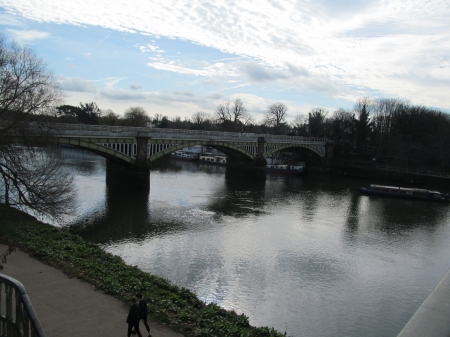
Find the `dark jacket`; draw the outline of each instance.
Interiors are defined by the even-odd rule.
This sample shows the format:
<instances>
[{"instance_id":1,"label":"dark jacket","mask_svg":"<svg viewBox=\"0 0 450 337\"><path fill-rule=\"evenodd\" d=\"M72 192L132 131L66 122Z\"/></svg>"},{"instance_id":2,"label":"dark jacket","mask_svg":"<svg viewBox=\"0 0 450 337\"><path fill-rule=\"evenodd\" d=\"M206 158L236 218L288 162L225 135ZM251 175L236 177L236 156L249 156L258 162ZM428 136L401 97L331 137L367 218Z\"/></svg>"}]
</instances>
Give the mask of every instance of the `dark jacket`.
<instances>
[{"instance_id":1,"label":"dark jacket","mask_svg":"<svg viewBox=\"0 0 450 337\"><path fill-rule=\"evenodd\" d=\"M146 318L148 313L147 310L147 304L145 299L141 299L139 302L140 311L141 315L141 318Z\"/></svg>"},{"instance_id":2,"label":"dark jacket","mask_svg":"<svg viewBox=\"0 0 450 337\"><path fill-rule=\"evenodd\" d=\"M129 324L137 324L140 322L141 316L141 312L140 308L138 304L133 304L130 308L128 316L126 322Z\"/></svg>"}]
</instances>

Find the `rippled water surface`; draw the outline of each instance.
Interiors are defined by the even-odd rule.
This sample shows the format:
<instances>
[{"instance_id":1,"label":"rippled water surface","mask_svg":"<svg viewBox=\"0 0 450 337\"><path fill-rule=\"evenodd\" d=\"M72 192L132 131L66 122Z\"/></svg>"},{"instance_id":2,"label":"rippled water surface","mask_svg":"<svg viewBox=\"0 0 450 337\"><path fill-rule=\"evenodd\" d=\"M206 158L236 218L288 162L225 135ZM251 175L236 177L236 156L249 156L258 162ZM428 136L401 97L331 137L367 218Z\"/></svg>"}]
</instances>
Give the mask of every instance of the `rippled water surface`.
<instances>
[{"instance_id":1,"label":"rippled water surface","mask_svg":"<svg viewBox=\"0 0 450 337\"><path fill-rule=\"evenodd\" d=\"M450 268L450 206L438 203L360 196L356 188L371 182L326 175L310 175L303 177L268 176L265 182L238 181L225 178L225 168L164 159L151 171L151 189L149 193L138 193L115 189L105 185L105 160L94 155L64 148L62 152L68 168L73 172L79 192L79 215L66 221L71 230L98 244L107 251L119 255L127 262L193 291L202 299L248 315L252 325L273 327L292 336L396 336L430 292Z\"/></svg>"}]
</instances>

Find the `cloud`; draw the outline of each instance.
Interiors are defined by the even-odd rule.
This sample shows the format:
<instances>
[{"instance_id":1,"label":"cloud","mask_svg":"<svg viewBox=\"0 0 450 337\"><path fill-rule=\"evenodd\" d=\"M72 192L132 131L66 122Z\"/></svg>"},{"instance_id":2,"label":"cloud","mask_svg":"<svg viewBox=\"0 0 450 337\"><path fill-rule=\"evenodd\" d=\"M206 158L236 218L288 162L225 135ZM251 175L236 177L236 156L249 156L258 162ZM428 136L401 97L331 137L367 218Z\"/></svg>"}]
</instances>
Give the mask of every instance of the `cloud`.
<instances>
[{"instance_id":1,"label":"cloud","mask_svg":"<svg viewBox=\"0 0 450 337\"><path fill-rule=\"evenodd\" d=\"M23 30L7 29L8 32L12 35L13 39L20 43L25 43L36 40L41 39L46 39L49 35L49 33L47 32L38 31L34 30Z\"/></svg>"},{"instance_id":2,"label":"cloud","mask_svg":"<svg viewBox=\"0 0 450 337\"><path fill-rule=\"evenodd\" d=\"M139 102L140 105L149 105L162 107L166 110L176 111L175 115L186 115L186 106L193 110L188 113L192 113L199 109L201 110L210 111L214 110L219 103L219 101L223 101L226 97L219 94L198 95L192 91L187 91L163 90L152 92L139 92L127 90L119 88L106 88L99 90L98 99L119 102L126 102L131 106ZM177 108L179 110L173 110Z\"/></svg>"},{"instance_id":3,"label":"cloud","mask_svg":"<svg viewBox=\"0 0 450 337\"><path fill-rule=\"evenodd\" d=\"M207 70L203 69L194 69L181 66L173 64L157 62L151 62L146 64L148 65L148 66L159 70L163 70L182 74L200 76L207 76L210 74Z\"/></svg>"},{"instance_id":4,"label":"cloud","mask_svg":"<svg viewBox=\"0 0 450 337\"><path fill-rule=\"evenodd\" d=\"M0 21L2 24L3 25L10 26L23 27L23 24L17 17L9 15L5 15L4 13L0 13Z\"/></svg>"},{"instance_id":5,"label":"cloud","mask_svg":"<svg viewBox=\"0 0 450 337\"><path fill-rule=\"evenodd\" d=\"M151 44L147 44L145 45L139 46L139 49L144 53L152 52L157 53L164 53L164 50L161 49L157 46L155 46Z\"/></svg>"},{"instance_id":6,"label":"cloud","mask_svg":"<svg viewBox=\"0 0 450 337\"><path fill-rule=\"evenodd\" d=\"M92 93L96 93L97 91L97 87L92 82L85 80L81 78L59 78L58 82L63 90L68 91L79 92Z\"/></svg>"},{"instance_id":7,"label":"cloud","mask_svg":"<svg viewBox=\"0 0 450 337\"><path fill-rule=\"evenodd\" d=\"M258 5L248 2L232 2L221 0L210 2L195 0L184 2L169 0L162 2L141 2L138 10L126 0L105 1L74 0L67 3L53 0L30 1L2 0L7 12L38 21L65 24L98 26L123 32L137 32L155 37L163 36L191 42L225 52L252 62L232 65L228 62L215 62L208 66L196 67L186 62L164 60L159 55L162 50L153 43L141 46L142 51L154 54L155 59L147 64L152 68L181 74L206 77L220 77L243 76L255 83L269 83L273 81L304 90L322 93L326 92L336 97L354 97L358 92L348 93L354 87L361 86L373 91L421 101L420 103L438 106L449 106L450 99L443 86L449 84L435 68L450 57L450 8L447 0L424 1L420 0L346 0L339 2L328 0L309 1L261 0ZM443 82L437 91L429 92L428 84ZM164 47L166 55L169 49Z\"/></svg>"},{"instance_id":8,"label":"cloud","mask_svg":"<svg viewBox=\"0 0 450 337\"><path fill-rule=\"evenodd\" d=\"M257 63L253 61L239 61L234 63L235 66L252 81L261 82L267 82L283 80L287 80L292 78L303 77L309 77L309 72L305 69L300 66L298 66L291 64L287 64L283 67L273 68L262 65Z\"/></svg>"},{"instance_id":9,"label":"cloud","mask_svg":"<svg viewBox=\"0 0 450 337\"><path fill-rule=\"evenodd\" d=\"M133 90L141 90L142 88L142 86L138 84L130 84L130 88Z\"/></svg>"},{"instance_id":10,"label":"cloud","mask_svg":"<svg viewBox=\"0 0 450 337\"><path fill-rule=\"evenodd\" d=\"M238 76L233 66L222 62L218 62L211 64L207 62L189 61L185 61L183 62L175 60L173 60L166 62L151 62L147 63L147 66L160 70L168 71L186 75L190 75L208 77L231 77ZM198 64L195 68L191 66L186 66L182 63Z\"/></svg>"}]
</instances>

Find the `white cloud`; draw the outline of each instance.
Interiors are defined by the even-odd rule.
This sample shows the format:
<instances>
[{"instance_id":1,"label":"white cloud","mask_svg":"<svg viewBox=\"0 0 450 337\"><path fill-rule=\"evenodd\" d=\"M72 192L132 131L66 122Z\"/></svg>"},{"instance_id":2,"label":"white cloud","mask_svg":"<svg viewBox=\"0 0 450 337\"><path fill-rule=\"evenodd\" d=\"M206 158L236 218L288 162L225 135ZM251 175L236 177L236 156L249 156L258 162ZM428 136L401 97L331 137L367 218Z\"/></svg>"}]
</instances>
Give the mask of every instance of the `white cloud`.
<instances>
[{"instance_id":1,"label":"white cloud","mask_svg":"<svg viewBox=\"0 0 450 337\"><path fill-rule=\"evenodd\" d=\"M39 39L44 39L48 37L50 33L46 32L39 31L33 30L25 30L7 29L8 32L12 35L13 39L20 43L25 43Z\"/></svg>"},{"instance_id":2,"label":"white cloud","mask_svg":"<svg viewBox=\"0 0 450 337\"><path fill-rule=\"evenodd\" d=\"M85 80L81 78L59 78L58 82L63 90L68 91L78 92L95 93L97 92L97 88L93 82Z\"/></svg>"},{"instance_id":3,"label":"white cloud","mask_svg":"<svg viewBox=\"0 0 450 337\"><path fill-rule=\"evenodd\" d=\"M450 84L448 70L441 72L440 67L450 56L450 8L447 0L424 1L420 0L344 0L340 2L329 0L308 1L262 0L257 3L248 1L234 2L223 0L204 2L200 0L181 2L174 0L155 0L137 4L122 0L106 1L75 0L68 2L52 0L0 0L1 5L9 11L42 22L100 26L110 29L183 39L253 60L258 60L259 65L248 63L244 66L220 61L209 66L193 67L186 63L167 61L158 56L147 65L156 69L203 77L245 75L248 79L257 83L275 81L298 89L330 94L334 97L353 97L359 93L351 90L355 86L361 86L386 95L408 98L417 103L438 106L450 106L450 98L446 89ZM142 47L142 51L161 55L162 50L153 43ZM291 72L296 70L303 72L295 76Z\"/></svg>"},{"instance_id":4,"label":"white cloud","mask_svg":"<svg viewBox=\"0 0 450 337\"><path fill-rule=\"evenodd\" d=\"M196 63L201 64L197 68L187 67L189 66L184 66L181 62L172 60L172 61L167 62L160 60L164 62L152 62L147 63L148 66L159 70L163 70L182 74L199 76L212 77L219 77L238 76L233 66L231 65L220 62L212 64L205 62L197 62L191 61L191 63Z\"/></svg>"},{"instance_id":5,"label":"white cloud","mask_svg":"<svg viewBox=\"0 0 450 337\"><path fill-rule=\"evenodd\" d=\"M150 45L152 44L148 44L140 46L139 47L140 51L145 53L148 52L153 52L160 53L164 53L164 50L160 49L158 46Z\"/></svg>"},{"instance_id":6,"label":"white cloud","mask_svg":"<svg viewBox=\"0 0 450 337\"><path fill-rule=\"evenodd\" d=\"M17 17L9 15L5 15L4 13L0 13L0 21L2 24L3 25L10 26L23 27L23 25L22 23Z\"/></svg>"}]
</instances>

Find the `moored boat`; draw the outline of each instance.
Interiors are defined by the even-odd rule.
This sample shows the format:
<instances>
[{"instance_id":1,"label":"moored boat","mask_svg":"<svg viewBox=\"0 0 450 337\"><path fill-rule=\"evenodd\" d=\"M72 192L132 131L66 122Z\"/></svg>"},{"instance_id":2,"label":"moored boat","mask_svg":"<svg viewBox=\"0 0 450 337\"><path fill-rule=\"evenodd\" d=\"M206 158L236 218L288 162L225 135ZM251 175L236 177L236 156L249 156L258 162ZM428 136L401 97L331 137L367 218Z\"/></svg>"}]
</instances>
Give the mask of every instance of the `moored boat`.
<instances>
[{"instance_id":1,"label":"moored boat","mask_svg":"<svg viewBox=\"0 0 450 337\"><path fill-rule=\"evenodd\" d=\"M227 161L227 156L213 155L209 153L204 153L200 155L199 160L201 162L218 165L226 165Z\"/></svg>"},{"instance_id":2,"label":"moored boat","mask_svg":"<svg viewBox=\"0 0 450 337\"><path fill-rule=\"evenodd\" d=\"M195 161L199 159L198 154L196 153L192 153L184 151L175 151L170 154L171 158L179 159L182 160Z\"/></svg>"},{"instance_id":3,"label":"moored boat","mask_svg":"<svg viewBox=\"0 0 450 337\"><path fill-rule=\"evenodd\" d=\"M359 187L359 191L363 194L381 196L398 197L412 199L425 200L440 201L449 202L449 194L433 190L400 187L371 184L369 188Z\"/></svg>"},{"instance_id":4,"label":"moored boat","mask_svg":"<svg viewBox=\"0 0 450 337\"><path fill-rule=\"evenodd\" d=\"M279 173L296 175L300 175L306 173L306 167L304 162L300 162L302 163L282 164L270 164L266 166L266 171L268 172Z\"/></svg>"}]
</instances>

